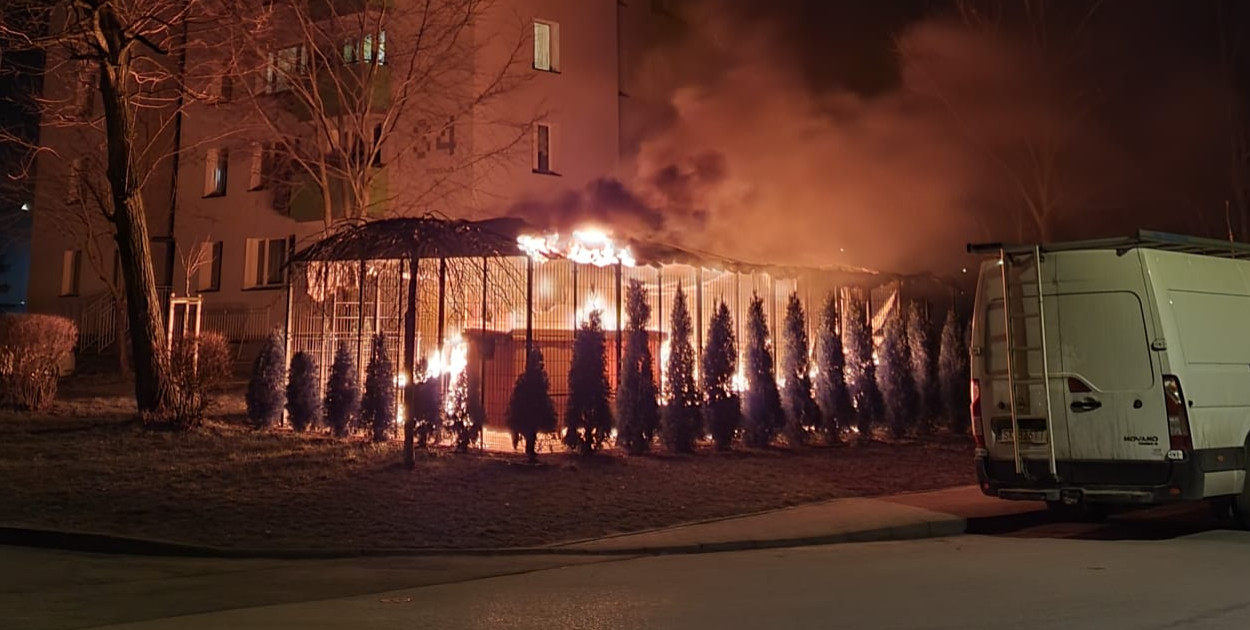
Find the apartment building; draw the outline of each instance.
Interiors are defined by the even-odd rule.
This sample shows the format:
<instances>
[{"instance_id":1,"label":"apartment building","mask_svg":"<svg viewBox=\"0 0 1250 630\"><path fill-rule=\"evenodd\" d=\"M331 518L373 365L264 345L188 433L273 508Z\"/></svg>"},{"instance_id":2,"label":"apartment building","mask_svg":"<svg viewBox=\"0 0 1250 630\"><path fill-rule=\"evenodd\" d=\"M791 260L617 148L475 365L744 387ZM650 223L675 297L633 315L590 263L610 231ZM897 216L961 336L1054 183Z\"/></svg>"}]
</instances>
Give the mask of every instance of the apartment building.
<instances>
[{"instance_id":1,"label":"apartment building","mask_svg":"<svg viewBox=\"0 0 1250 630\"><path fill-rule=\"evenodd\" d=\"M251 73L206 73L193 102L179 110L172 124L154 126L172 149L145 174L145 192L158 285L165 294L203 296L205 324L237 338L256 337L283 323L288 278L285 264L292 251L327 233L327 221L359 211L363 218L434 213L466 218L498 217L519 201L550 198L615 172L637 141L629 138L647 104L629 89L628 79L657 25L673 19L669 3L652 0L499 0L443 49L448 61L415 67L405 59L419 39L431 37L401 20L405 0L388 1L384 20L373 0L327 0L333 11L300 19L344 21L346 28L322 28L318 39L288 26L299 21L275 13L269 31L259 32ZM112 245L101 222L78 221L82 212L51 212L82 202L87 178L98 178L98 162L77 155L100 144L85 132L69 132L44 124L45 142L64 149L41 158L33 226L29 304L32 311L67 313L79 319L88 351L111 344L110 286L120 281ZM336 146L340 160L360 159L358 146L368 153L367 207L353 211L351 183L330 175L326 187L288 159L279 168L284 140L276 138L278 119L304 124L316 153ZM351 131L328 129L325 119L344 119L344 111L300 109L297 82L304 73L308 84L327 86L320 74L331 69L368 78L370 110ZM47 85L44 94L78 104L84 116L92 115L91 81L70 77ZM210 47L198 59L192 47L182 65L192 73L215 64ZM413 98L416 81L439 88L438 94ZM257 105L257 98L285 111L271 117Z\"/></svg>"}]
</instances>

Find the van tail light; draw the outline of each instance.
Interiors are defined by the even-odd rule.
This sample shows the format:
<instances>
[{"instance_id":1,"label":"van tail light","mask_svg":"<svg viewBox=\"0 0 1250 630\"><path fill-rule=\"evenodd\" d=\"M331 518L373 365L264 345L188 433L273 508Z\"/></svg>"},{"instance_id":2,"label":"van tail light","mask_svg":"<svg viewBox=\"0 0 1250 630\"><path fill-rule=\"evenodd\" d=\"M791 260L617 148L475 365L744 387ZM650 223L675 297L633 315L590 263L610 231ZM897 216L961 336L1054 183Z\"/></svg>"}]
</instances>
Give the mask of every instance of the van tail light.
<instances>
[{"instance_id":1,"label":"van tail light","mask_svg":"<svg viewBox=\"0 0 1250 630\"><path fill-rule=\"evenodd\" d=\"M1193 450L1187 406L1178 377L1171 375L1165 375L1163 379L1167 418L1171 449L1189 452Z\"/></svg>"},{"instance_id":2,"label":"van tail light","mask_svg":"<svg viewBox=\"0 0 1250 630\"><path fill-rule=\"evenodd\" d=\"M986 445L982 423L983 417L981 395L981 391L979 379L971 379L970 384L970 403L971 431L974 441L975 448L985 449Z\"/></svg>"}]
</instances>

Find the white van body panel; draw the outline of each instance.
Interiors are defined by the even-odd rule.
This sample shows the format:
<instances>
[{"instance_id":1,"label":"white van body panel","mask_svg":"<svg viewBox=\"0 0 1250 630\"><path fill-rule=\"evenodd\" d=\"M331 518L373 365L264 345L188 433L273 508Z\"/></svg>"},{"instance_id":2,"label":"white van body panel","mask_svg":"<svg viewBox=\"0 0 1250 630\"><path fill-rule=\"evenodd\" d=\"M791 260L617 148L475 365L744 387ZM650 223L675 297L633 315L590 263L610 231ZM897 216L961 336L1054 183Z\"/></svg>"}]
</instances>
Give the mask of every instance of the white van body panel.
<instances>
[{"instance_id":1,"label":"white van body panel","mask_svg":"<svg viewBox=\"0 0 1250 630\"><path fill-rule=\"evenodd\" d=\"M1013 313L1044 311L1046 355L1042 358L1042 331L1037 318L1013 322L1014 346L1033 348L1016 356L1016 378L1040 375L1044 364L1050 380L1017 388L1017 417L1046 419L1049 402L1049 431L1038 429L1040 421L1021 421L1020 456L1029 475L1016 475L1014 437L1008 429L1011 422L1001 267L997 260L981 266L973 322L971 375L980 383L984 455L977 465L985 487L1005 488L1022 481L1037 482L1038 471L1048 473L1052 448L1058 471L1052 486L1097 494L1100 487L1138 488L1133 500L1222 496L1240 493L1245 482L1247 437L1250 433L1250 261L1143 248L1076 249L1042 254L1040 302L1037 298L1037 268L1015 269L1035 284L1013 288ZM1181 462L1171 447L1162 376L1177 376L1187 402L1192 449Z\"/></svg>"}]
</instances>

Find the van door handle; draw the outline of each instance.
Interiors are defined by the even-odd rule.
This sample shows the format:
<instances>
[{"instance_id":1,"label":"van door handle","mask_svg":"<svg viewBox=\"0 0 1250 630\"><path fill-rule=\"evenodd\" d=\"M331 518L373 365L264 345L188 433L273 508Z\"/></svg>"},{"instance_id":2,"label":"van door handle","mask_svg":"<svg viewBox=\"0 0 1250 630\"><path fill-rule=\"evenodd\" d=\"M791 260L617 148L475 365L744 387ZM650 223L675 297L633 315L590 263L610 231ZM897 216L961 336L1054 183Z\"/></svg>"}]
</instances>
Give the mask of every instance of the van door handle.
<instances>
[{"instance_id":1,"label":"van door handle","mask_svg":"<svg viewBox=\"0 0 1250 630\"><path fill-rule=\"evenodd\" d=\"M1091 398L1072 402L1070 407L1073 412L1082 413L1092 411L1101 408L1102 404L1101 402L1095 399Z\"/></svg>"}]
</instances>

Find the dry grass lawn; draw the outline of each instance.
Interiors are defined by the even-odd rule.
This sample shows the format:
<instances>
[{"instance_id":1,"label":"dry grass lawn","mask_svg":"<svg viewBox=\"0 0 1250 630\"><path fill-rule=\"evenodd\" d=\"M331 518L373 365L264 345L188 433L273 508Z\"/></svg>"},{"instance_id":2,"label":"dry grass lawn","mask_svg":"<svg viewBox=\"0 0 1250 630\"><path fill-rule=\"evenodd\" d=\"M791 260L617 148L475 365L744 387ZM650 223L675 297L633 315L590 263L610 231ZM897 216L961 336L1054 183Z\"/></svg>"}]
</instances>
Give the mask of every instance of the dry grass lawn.
<instances>
[{"instance_id":1,"label":"dry grass lawn","mask_svg":"<svg viewBox=\"0 0 1250 630\"><path fill-rule=\"evenodd\" d=\"M279 431L256 432L230 422L242 414L237 396L227 400L215 421L191 433L146 430L133 419L133 405L119 381L65 382L58 403L48 413L28 414L0 411L0 525L76 530L219 546L253 548L366 548L530 546L644 529L846 496L889 494L974 483L970 443L956 437L901 444L868 443L852 447L813 448L801 451L701 452L692 456L657 455L633 458L608 453L588 460L565 454L545 455L541 467L526 466L521 455L495 453L460 455L439 451L419 458L415 471L402 469L398 444L375 445Z\"/></svg>"}]
</instances>

